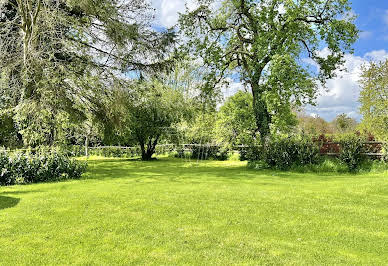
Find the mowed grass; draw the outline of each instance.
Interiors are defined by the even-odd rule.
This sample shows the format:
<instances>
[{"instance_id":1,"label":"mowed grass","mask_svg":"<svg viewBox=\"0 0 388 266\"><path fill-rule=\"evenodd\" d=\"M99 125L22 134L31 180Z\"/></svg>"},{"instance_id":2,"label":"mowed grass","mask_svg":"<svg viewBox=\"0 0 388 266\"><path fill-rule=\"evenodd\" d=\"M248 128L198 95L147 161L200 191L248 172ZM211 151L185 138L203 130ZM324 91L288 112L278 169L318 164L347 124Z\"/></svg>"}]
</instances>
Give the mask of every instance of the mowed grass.
<instances>
[{"instance_id":1,"label":"mowed grass","mask_svg":"<svg viewBox=\"0 0 388 266\"><path fill-rule=\"evenodd\" d=\"M340 264L383 265L388 264L388 173L361 175L344 175L280 172L249 170L243 162L230 161L222 162L202 162L167 159L149 162L117 159L98 159L89 161L89 171L82 180L0 188L0 265L31 264L88 264L92 265L133 264L162 264L229 265L233 264L316 265Z\"/></svg>"}]
</instances>

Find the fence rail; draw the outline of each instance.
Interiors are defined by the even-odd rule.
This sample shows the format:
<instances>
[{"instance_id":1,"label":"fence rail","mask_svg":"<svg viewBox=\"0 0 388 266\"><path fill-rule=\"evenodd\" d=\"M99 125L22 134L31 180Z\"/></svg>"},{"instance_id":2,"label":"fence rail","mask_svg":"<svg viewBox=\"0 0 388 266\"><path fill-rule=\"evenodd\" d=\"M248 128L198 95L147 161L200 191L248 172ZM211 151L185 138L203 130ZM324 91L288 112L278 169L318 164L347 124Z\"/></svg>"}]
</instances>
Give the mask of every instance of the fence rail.
<instances>
[{"instance_id":1,"label":"fence rail","mask_svg":"<svg viewBox=\"0 0 388 266\"><path fill-rule=\"evenodd\" d=\"M340 155L340 148L341 142L323 142L315 141L321 146L320 154L330 156L336 156ZM370 157L380 157L384 155L384 154L380 152L382 147L381 146L388 143L388 142L372 141L366 141L362 143L369 146L369 151L363 154ZM156 145L160 148L167 147L181 147L185 150L189 150L191 146L192 147L202 147L206 148L215 147L220 147L224 146L219 144L205 143L200 144L162 144ZM108 148L121 149L126 150L139 149L139 146L93 146L88 148L92 150L95 149L104 149ZM37 150L36 148L22 149L9 149L0 147L0 150L11 151L26 151L28 150L33 151ZM237 150L249 148L251 146L245 145L237 145L233 146L233 150Z\"/></svg>"}]
</instances>

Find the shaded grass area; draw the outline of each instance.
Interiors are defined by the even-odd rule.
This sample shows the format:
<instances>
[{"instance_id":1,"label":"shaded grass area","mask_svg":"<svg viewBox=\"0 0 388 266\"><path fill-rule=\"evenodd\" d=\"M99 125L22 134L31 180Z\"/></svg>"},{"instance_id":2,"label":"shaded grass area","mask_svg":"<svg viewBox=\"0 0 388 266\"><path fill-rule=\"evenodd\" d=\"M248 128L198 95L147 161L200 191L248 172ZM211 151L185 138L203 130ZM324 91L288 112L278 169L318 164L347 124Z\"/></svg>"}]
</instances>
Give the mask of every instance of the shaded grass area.
<instances>
[{"instance_id":1,"label":"shaded grass area","mask_svg":"<svg viewBox=\"0 0 388 266\"><path fill-rule=\"evenodd\" d=\"M365 264L384 265L388 260L388 177L387 173L354 175L346 174L322 174L248 170L245 163L235 161L217 162L213 161L203 162L167 159L149 162L117 159L96 159L89 161L89 171L82 180L45 184L0 188L0 264L144 264L253 264L287 264L291 265L312 264Z\"/></svg>"}]
</instances>

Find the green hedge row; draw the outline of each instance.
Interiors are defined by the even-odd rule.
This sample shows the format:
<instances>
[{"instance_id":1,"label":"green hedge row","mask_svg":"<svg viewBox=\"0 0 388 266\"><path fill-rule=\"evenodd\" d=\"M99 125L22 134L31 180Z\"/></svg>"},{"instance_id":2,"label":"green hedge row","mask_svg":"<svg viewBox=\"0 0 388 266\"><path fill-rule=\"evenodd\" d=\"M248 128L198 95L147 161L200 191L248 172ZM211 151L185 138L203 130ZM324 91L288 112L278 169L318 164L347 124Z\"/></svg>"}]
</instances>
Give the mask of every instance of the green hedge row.
<instances>
[{"instance_id":1,"label":"green hedge row","mask_svg":"<svg viewBox=\"0 0 388 266\"><path fill-rule=\"evenodd\" d=\"M258 166L261 168L270 168L284 170L306 166L320 165L325 161L324 157L320 155L320 142L314 142L310 137L304 136L289 136L287 137L273 137L266 142L265 145L255 145L241 151L240 158L250 160L250 165L255 167ZM361 137L356 135L347 135L341 137L338 141L341 148L340 149L339 154L335 160L346 166L347 170L351 172L357 171L368 159L364 154L368 152L363 144L365 140ZM384 155L381 159L387 162L388 160L388 155ZM388 153L388 146L384 147L382 152Z\"/></svg>"},{"instance_id":2,"label":"green hedge row","mask_svg":"<svg viewBox=\"0 0 388 266\"><path fill-rule=\"evenodd\" d=\"M86 170L86 163L78 161L56 150L41 149L33 152L31 151L16 151L14 152L0 151L0 185L8 185L32 183L63 180L70 179L78 179Z\"/></svg>"}]
</instances>

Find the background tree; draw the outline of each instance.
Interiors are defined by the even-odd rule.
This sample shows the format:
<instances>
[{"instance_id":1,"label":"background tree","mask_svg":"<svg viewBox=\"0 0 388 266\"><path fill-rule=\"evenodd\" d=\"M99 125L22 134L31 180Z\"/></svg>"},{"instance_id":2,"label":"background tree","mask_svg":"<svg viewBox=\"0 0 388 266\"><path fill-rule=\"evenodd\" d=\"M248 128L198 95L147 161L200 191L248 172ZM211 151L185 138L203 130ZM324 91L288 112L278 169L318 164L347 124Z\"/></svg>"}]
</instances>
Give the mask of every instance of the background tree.
<instances>
[{"instance_id":1,"label":"background tree","mask_svg":"<svg viewBox=\"0 0 388 266\"><path fill-rule=\"evenodd\" d=\"M372 133L377 137L381 139L388 140L388 59L384 62L378 63L372 63L368 66L364 67L362 76L360 83L362 88L359 101L360 101L361 105L360 111L363 116L360 127Z\"/></svg>"},{"instance_id":2,"label":"background tree","mask_svg":"<svg viewBox=\"0 0 388 266\"><path fill-rule=\"evenodd\" d=\"M251 145L256 140L257 134L257 128L256 126L252 103L252 95L247 92L240 91L228 98L224 104L220 109L218 113L217 126L217 134L222 143L227 143L233 146L240 145Z\"/></svg>"},{"instance_id":3,"label":"background tree","mask_svg":"<svg viewBox=\"0 0 388 266\"><path fill-rule=\"evenodd\" d=\"M189 115L189 111L185 100L181 92L175 90L157 81L152 82L139 82L130 87L130 89L118 91L116 95L115 106L117 113L122 117L120 123L123 134L136 141L141 149L143 160L150 160L155 152L155 148L160 140L170 134L174 134L176 130L176 124L182 121L185 117Z\"/></svg>"},{"instance_id":4,"label":"background tree","mask_svg":"<svg viewBox=\"0 0 388 266\"><path fill-rule=\"evenodd\" d=\"M297 115L298 122L297 127L297 131L303 134L319 135L322 134L333 134L335 133L335 129L333 125L322 118L318 116L313 116L306 114L303 112L298 112Z\"/></svg>"},{"instance_id":5,"label":"background tree","mask_svg":"<svg viewBox=\"0 0 388 266\"><path fill-rule=\"evenodd\" d=\"M336 130L336 132L341 133L351 132L355 130L358 123L357 122L354 118L349 117L347 114L344 113L339 115L332 121L332 123Z\"/></svg>"},{"instance_id":6,"label":"background tree","mask_svg":"<svg viewBox=\"0 0 388 266\"><path fill-rule=\"evenodd\" d=\"M190 40L189 45L195 56L200 56L211 71L206 77L207 83L206 89L213 88L223 77L237 72L241 80L250 86L253 96L253 105L257 126L262 138L270 133L270 126L275 117L278 121L287 121L292 107L313 102L317 91L317 79L323 83L328 78L332 78L335 70L343 63L344 52L352 52L351 46L356 40L358 31L352 22L354 18L349 16L350 6L348 0L322 0L300 1L276 0L226 0L215 10L211 9L212 0L199 0L199 8L180 17L181 29ZM310 71L302 59L308 57L315 61L319 67L318 72ZM326 44L330 52L328 56L321 55L318 51L322 44Z\"/></svg>"}]
</instances>

